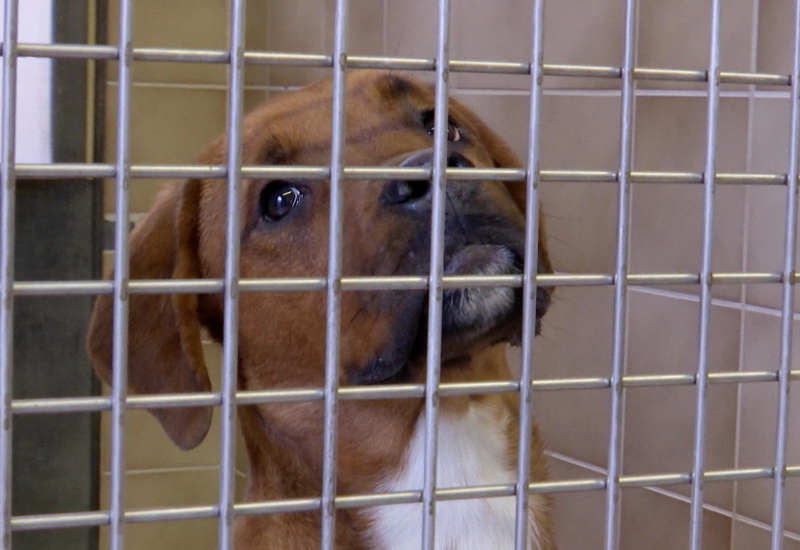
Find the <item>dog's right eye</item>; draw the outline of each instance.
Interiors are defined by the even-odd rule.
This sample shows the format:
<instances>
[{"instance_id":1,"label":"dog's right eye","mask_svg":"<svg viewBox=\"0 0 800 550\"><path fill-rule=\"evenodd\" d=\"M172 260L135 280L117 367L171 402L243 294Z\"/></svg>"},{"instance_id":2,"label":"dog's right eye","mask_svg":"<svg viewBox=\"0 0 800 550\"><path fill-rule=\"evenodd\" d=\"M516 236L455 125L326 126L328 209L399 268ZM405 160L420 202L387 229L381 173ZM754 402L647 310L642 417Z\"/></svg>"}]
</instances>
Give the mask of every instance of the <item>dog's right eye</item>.
<instances>
[{"instance_id":1,"label":"dog's right eye","mask_svg":"<svg viewBox=\"0 0 800 550\"><path fill-rule=\"evenodd\" d=\"M425 131L430 135L434 135L434 119L435 113L433 109L422 112L422 121ZM447 140L451 142L457 142L462 140L462 136L461 131L452 119L448 119Z\"/></svg>"},{"instance_id":2,"label":"dog's right eye","mask_svg":"<svg viewBox=\"0 0 800 550\"><path fill-rule=\"evenodd\" d=\"M276 222L280 220L290 213L293 208L298 205L304 196L301 190L297 187L289 182L279 180L271 182L265 186L260 195L260 211L262 219L272 222Z\"/></svg>"}]
</instances>

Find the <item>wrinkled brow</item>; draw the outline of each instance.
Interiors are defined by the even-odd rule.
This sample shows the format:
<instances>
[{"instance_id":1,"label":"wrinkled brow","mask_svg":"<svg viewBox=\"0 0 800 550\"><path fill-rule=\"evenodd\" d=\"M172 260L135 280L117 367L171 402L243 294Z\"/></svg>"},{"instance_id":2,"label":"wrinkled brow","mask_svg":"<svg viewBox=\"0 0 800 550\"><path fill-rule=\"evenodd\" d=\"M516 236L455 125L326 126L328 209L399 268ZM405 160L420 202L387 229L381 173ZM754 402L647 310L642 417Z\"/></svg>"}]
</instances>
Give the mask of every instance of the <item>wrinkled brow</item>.
<instances>
[{"instance_id":1,"label":"wrinkled brow","mask_svg":"<svg viewBox=\"0 0 800 550\"><path fill-rule=\"evenodd\" d=\"M276 135L270 134L262 143L260 147L261 151L256 157L256 163L259 165L289 165L296 156L289 146Z\"/></svg>"}]
</instances>

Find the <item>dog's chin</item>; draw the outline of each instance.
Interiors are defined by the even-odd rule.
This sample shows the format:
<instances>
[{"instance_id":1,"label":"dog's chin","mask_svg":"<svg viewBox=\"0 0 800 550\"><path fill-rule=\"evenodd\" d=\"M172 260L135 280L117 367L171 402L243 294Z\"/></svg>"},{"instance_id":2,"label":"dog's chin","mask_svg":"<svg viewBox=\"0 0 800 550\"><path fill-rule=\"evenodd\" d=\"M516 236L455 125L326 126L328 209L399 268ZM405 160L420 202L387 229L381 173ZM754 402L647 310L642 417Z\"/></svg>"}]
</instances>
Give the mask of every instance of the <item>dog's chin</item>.
<instances>
[{"instance_id":1,"label":"dog's chin","mask_svg":"<svg viewBox=\"0 0 800 550\"><path fill-rule=\"evenodd\" d=\"M512 342L519 341L521 334L521 302L519 289L508 287L473 287L447 290L443 294L442 315L442 361L446 362L457 357L467 355L476 349L505 341ZM445 266L445 275L478 275L487 276L517 274L521 272L522 262L520 256L504 245L469 245L452 256Z\"/></svg>"},{"instance_id":2,"label":"dog's chin","mask_svg":"<svg viewBox=\"0 0 800 550\"><path fill-rule=\"evenodd\" d=\"M477 286L469 288L448 289L443 293L442 314L441 359L443 366L459 363L477 350L503 342L518 344L521 339L521 292L518 288ZM427 330L428 308L423 306L412 330L413 341L405 340L409 345L396 346L375 356L365 367L351 372L350 381L358 384L399 383L417 380L424 370L427 350ZM502 245L468 245L446 259L444 275L481 275L485 276L517 274L522 272L522 258L510 248Z\"/></svg>"},{"instance_id":3,"label":"dog's chin","mask_svg":"<svg viewBox=\"0 0 800 550\"><path fill-rule=\"evenodd\" d=\"M446 290L443 295L442 316L442 337L457 336L464 341L479 336L504 323L518 311L518 299L515 289L507 287L474 287ZM493 245L469 245L451 257L445 267L445 275L470 275L489 276L520 273L517 257L508 247Z\"/></svg>"},{"instance_id":4,"label":"dog's chin","mask_svg":"<svg viewBox=\"0 0 800 550\"><path fill-rule=\"evenodd\" d=\"M474 286L470 288L446 289L443 294L441 331L441 360L443 367L459 364L477 350L503 342L518 343L522 336L521 293L519 288ZM522 272L522 258L509 248L502 245L468 245L448 258L444 270L444 275L473 275L484 276L518 274ZM424 372L427 350L427 327L428 309L426 306L418 324L418 332L413 350L406 365L392 378L401 381L414 379L417 371Z\"/></svg>"}]
</instances>

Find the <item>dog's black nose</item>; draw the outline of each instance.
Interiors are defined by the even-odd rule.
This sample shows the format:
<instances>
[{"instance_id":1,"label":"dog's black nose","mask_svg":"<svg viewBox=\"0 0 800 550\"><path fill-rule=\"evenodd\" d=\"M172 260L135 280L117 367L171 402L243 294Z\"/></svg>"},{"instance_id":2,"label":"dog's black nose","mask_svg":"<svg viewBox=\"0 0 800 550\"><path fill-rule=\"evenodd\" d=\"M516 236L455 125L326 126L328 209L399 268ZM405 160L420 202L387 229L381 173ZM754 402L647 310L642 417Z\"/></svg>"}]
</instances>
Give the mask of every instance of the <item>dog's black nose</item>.
<instances>
[{"instance_id":1,"label":"dog's black nose","mask_svg":"<svg viewBox=\"0 0 800 550\"><path fill-rule=\"evenodd\" d=\"M413 181L401 180L391 180L386 183L381 196L381 200L384 204L413 206L419 203L426 203L430 201L430 182L426 180ZM427 149L413 154L401 163L399 167L418 167L431 166L433 162L433 149ZM451 168L466 168L475 166L465 156L458 152L448 152L447 166Z\"/></svg>"}]
</instances>

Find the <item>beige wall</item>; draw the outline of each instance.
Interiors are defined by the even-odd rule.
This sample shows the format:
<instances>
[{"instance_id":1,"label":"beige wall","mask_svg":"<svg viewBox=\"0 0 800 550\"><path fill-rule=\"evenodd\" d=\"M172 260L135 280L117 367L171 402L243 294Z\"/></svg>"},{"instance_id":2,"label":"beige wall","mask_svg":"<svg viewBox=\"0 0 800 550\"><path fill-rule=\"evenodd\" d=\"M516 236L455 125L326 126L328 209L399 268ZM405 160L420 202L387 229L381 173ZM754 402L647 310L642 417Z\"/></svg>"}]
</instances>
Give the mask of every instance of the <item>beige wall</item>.
<instances>
[{"instance_id":1,"label":"beige wall","mask_svg":"<svg viewBox=\"0 0 800 550\"><path fill-rule=\"evenodd\" d=\"M204 145L224 129L225 66L136 63L132 101L132 161L136 163L191 163ZM619 80L547 77L542 107L541 168L617 170L620 101ZM130 508L213 503L217 497L217 430L196 450L185 454L173 448L149 414L134 410L128 415L127 503ZM703 85L649 81L637 83L633 159L635 170L703 171L706 107ZM630 266L633 273L697 272L700 266L702 195L700 186L634 185ZM694 373L697 364L698 288L682 287L631 288L628 301L627 374ZM612 294L609 287L561 288L537 344L536 377L547 378L610 375ZM608 273L613 271L617 190L611 184L547 183L541 187L552 252L559 272ZM695 393L693 386L627 389L623 451L625 475L691 471ZM724 85L720 105L717 168L726 172L787 172L789 108L787 89ZM711 320L710 370L715 371L775 370L778 364L780 285L715 286ZM715 196L714 271L780 271L783 239L784 189L767 187L719 187ZM708 397L707 469L770 467L774 459L776 383L711 386ZM537 393L536 413L553 454L552 471L554 479L602 477L607 462L609 395L607 389ZM791 2L784 0L725 0L722 9L722 71L789 73L791 62ZM619 0L549 0L545 12L545 62L619 66L622 56L623 2ZM637 66L703 70L707 64L710 0L639 0ZM436 19L434 0L351 0L350 44L353 54L433 57ZM453 1L451 55L455 59L529 61L530 6L521 0ZM746 550L768 547L772 480L707 484L704 548ZM323 0L249 0L247 49L318 53L331 51L333 2ZM226 48L227 1L137 0L134 46ZM689 485L622 490L622 548L676 549L688 546ZM523 159L527 144L528 84L526 77L453 74L452 94L468 104L510 141ZM604 492L558 494L555 515L562 550L603 547ZM215 520L128 526L128 548L213 548L216 533ZM247 67L246 103L251 106L275 91L326 75L322 69ZM786 549L800 550L800 482L792 478L787 485ZM135 212L145 211L159 182L143 179L132 184L131 205ZM113 63L109 68L107 130L113 136L116 92ZM790 436L789 464L800 464L800 432L795 425ZM115 39L116 6L111 8L111 41ZM106 499L107 461L104 457L103 495ZM106 203L111 210L114 196L109 186ZM790 413L796 418L800 402L795 399ZM113 140L109 140L108 158L113 158Z\"/></svg>"}]
</instances>

